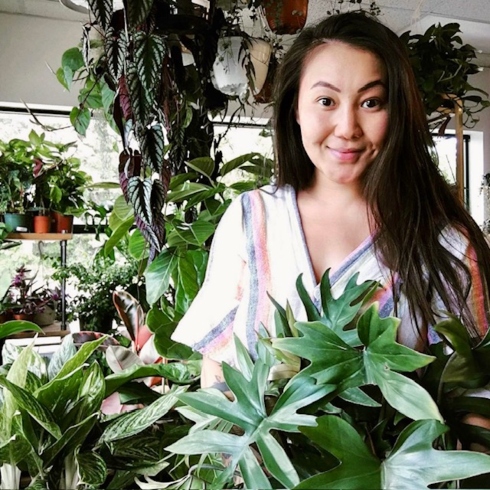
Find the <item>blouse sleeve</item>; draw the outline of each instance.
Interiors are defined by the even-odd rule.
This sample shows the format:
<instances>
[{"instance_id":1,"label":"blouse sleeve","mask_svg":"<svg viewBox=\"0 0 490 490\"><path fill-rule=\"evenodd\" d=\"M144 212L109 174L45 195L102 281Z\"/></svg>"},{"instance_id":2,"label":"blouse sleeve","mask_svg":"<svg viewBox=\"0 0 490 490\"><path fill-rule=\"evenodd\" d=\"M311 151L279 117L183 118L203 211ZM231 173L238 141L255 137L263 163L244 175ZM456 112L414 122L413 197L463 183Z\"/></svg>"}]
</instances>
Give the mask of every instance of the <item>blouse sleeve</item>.
<instances>
[{"instance_id":1,"label":"blouse sleeve","mask_svg":"<svg viewBox=\"0 0 490 490\"><path fill-rule=\"evenodd\" d=\"M219 362L225 361L229 362L234 356L233 325L235 317L242 295L242 287L247 269L245 240L242 222L243 214L240 196L233 201L222 217L214 236L210 252L206 274L204 282L199 292L186 313L179 323L172 336L173 340L183 343Z\"/></svg>"},{"instance_id":2,"label":"blouse sleeve","mask_svg":"<svg viewBox=\"0 0 490 490\"><path fill-rule=\"evenodd\" d=\"M483 338L488 329L488 317L486 305L484 286L480 274L476 252L474 248L467 238L462 233L453 229L443 231L441 239L441 243L452 253L465 264L469 272L469 279L470 283L466 302L468 309L474 320L474 325L477 330L478 336ZM447 310L441 298L437 295L434 309L439 316L438 321L445 318L444 311ZM434 343L440 341L439 337L433 329L429 329L429 342ZM450 297L452 292L449 292Z\"/></svg>"}]
</instances>

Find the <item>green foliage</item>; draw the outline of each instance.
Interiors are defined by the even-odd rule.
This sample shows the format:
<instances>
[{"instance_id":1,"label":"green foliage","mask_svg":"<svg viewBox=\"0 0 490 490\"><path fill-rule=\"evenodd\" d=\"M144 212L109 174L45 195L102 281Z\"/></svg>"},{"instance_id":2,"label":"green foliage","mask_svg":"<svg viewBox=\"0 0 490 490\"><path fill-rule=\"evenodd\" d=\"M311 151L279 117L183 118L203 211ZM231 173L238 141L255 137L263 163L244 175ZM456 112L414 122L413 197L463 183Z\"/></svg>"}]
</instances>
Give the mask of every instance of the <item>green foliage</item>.
<instances>
[{"instance_id":1,"label":"green foliage","mask_svg":"<svg viewBox=\"0 0 490 490\"><path fill-rule=\"evenodd\" d=\"M413 34L406 32L401 35L401 39L407 46L419 89L422 95L427 115L430 115L445 108L452 109L454 104L458 104L462 107L464 116L464 125L469 128L473 128L479 119L474 115L490 105L487 93L480 89L474 87L468 82L468 77L479 72L478 66L475 62L476 56L476 50L473 46L464 43L459 35L461 31L458 23L451 23L446 25L432 25L422 34Z\"/></svg>"},{"instance_id":2,"label":"green foliage","mask_svg":"<svg viewBox=\"0 0 490 490\"><path fill-rule=\"evenodd\" d=\"M490 472L490 456L464 450L454 450L457 436L465 448L472 442L490 442L488 431L461 423L467 412L490 416L489 399L466 396L451 364L463 365L475 388L487 382L489 335L473 348L455 317L435 327L453 351L444 352L442 343L432 346L433 357L418 353L396 343L397 319L379 317L376 305L366 308L375 283L350 281L339 297L333 298L325 276L322 282L322 310L314 312L298 280L300 294L314 320L294 322L287 308L278 307L278 339L269 339L263 330L257 346L257 359L253 361L243 344L236 338L236 367L223 364L223 374L233 398L213 389L198 389L195 381L200 363L186 360L155 365L130 364L104 378L97 362L87 364L96 349L107 346L105 337L82 344L78 352L69 337L48 363L29 347L19 351L4 352L7 364L0 369L0 456L2 488L19 488L20 468L32 477L31 488L134 488L135 481L143 488L236 488L240 477L245 488L269 488L392 489L468 487L469 478ZM127 323L142 323L142 310L124 294L118 306ZM106 416L101 412L116 393L122 404L140 404L134 411ZM158 393L139 382L149 376L163 376L165 388ZM437 408L429 395L423 386L436 393ZM139 344L137 329L132 328L135 343ZM296 356L302 364L294 371Z\"/></svg>"}]
</instances>

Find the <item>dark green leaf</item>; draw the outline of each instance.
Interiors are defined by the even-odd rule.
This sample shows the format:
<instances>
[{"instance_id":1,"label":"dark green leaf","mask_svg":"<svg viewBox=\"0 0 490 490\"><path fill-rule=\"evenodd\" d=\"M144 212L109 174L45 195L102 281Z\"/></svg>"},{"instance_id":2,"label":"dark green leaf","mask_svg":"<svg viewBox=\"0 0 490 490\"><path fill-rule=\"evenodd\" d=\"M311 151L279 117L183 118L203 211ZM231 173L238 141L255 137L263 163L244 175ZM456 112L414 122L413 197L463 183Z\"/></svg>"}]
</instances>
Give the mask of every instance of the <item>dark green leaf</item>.
<instances>
[{"instance_id":1,"label":"dark green leaf","mask_svg":"<svg viewBox=\"0 0 490 490\"><path fill-rule=\"evenodd\" d=\"M113 0L88 0L89 7L98 23L102 28L104 30L108 29L111 20L113 9ZM132 1L128 3L133 3Z\"/></svg>"},{"instance_id":2,"label":"dark green leaf","mask_svg":"<svg viewBox=\"0 0 490 490\"><path fill-rule=\"evenodd\" d=\"M173 270L177 265L178 259L177 255L172 251L164 249L157 258L153 260L144 273L147 293L147 300L150 305L156 303L161 296L167 291Z\"/></svg>"},{"instance_id":3,"label":"dark green leaf","mask_svg":"<svg viewBox=\"0 0 490 490\"><path fill-rule=\"evenodd\" d=\"M129 25L133 27L137 27L145 20L149 13L153 4L153 0L141 0L137 1L129 1L127 4L128 8L127 12Z\"/></svg>"},{"instance_id":4,"label":"dark green leaf","mask_svg":"<svg viewBox=\"0 0 490 490\"><path fill-rule=\"evenodd\" d=\"M148 91L153 92L156 85L160 80L163 62L166 51L166 46L163 38L155 34L147 34L143 31L137 31L134 37L135 48L134 59L140 79L143 85Z\"/></svg>"},{"instance_id":5,"label":"dark green leaf","mask_svg":"<svg viewBox=\"0 0 490 490\"><path fill-rule=\"evenodd\" d=\"M102 485L106 479L107 471L107 467L103 458L94 452L77 453L76 459L78 464L78 468L80 480L80 484L84 484L97 487Z\"/></svg>"}]
</instances>

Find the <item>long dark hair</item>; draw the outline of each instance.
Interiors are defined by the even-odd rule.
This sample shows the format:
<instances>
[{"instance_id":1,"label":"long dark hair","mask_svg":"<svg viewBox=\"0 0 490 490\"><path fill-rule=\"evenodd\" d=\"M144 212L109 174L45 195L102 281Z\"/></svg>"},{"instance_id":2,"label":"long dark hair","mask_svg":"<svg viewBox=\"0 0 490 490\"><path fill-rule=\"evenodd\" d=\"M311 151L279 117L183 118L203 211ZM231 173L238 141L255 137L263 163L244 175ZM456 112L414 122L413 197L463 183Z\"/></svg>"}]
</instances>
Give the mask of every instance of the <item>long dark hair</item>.
<instances>
[{"instance_id":1,"label":"long dark hair","mask_svg":"<svg viewBox=\"0 0 490 490\"><path fill-rule=\"evenodd\" d=\"M474 337L478 337L478 327L467 305L471 281L470 271L465 263L451 253L441 242L441 231L450 224L466 236L475 251L485 298L485 312L488 312L488 294L490 283L490 251L481 231L439 172L434 156L434 145L428 127L424 109L405 47L396 34L379 22L361 12L331 16L316 25L303 30L284 57L276 78L274 93L274 142L277 166L277 182L279 186L290 184L298 191L311 185L315 168L302 146L300 129L295 116L301 75L304 61L315 47L331 40L339 41L373 53L382 61L387 72L389 128L385 143L375 162L368 167L363 176L363 193L374 218L375 245L380 259L400 277L412 316L417 326L425 328L435 320L432 305L435 293L439 294L447 310L460 317ZM395 307L399 299L395 294Z\"/></svg>"}]
</instances>

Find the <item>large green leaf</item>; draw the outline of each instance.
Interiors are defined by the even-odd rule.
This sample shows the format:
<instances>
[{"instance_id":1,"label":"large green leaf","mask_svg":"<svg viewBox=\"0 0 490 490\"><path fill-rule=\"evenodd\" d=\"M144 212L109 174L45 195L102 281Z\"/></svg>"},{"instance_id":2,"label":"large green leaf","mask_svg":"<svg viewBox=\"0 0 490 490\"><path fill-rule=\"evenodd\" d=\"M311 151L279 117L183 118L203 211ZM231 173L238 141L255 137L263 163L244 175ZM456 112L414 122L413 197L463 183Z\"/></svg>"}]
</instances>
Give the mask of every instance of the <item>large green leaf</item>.
<instances>
[{"instance_id":1,"label":"large green leaf","mask_svg":"<svg viewBox=\"0 0 490 490\"><path fill-rule=\"evenodd\" d=\"M166 449L181 454L200 454L214 452L232 454L232 461L223 475L224 480L239 466L247 488L253 488L260 473L251 468L257 468L258 464L250 449L251 444L260 442L259 447L264 463L274 478L287 486L299 482L298 476L283 450L276 445L270 446L269 432L274 429L298 431L298 424L307 425L315 425L315 417L297 412L332 391L332 386L316 386L312 379L305 376L291 380L269 416L265 406L265 391L271 367L260 358L255 363L251 372L249 368L243 373L223 362L223 373L226 383L235 397L235 401L231 402L221 393L214 390L208 390L180 395L179 399L201 413L220 418L242 428L245 434L240 437L209 430L194 431ZM198 441L210 441L214 443L206 446ZM245 351L241 348L242 358ZM267 484L263 480L261 485Z\"/></svg>"},{"instance_id":2,"label":"large green leaf","mask_svg":"<svg viewBox=\"0 0 490 490\"><path fill-rule=\"evenodd\" d=\"M175 297L175 308L177 312L185 313L199 291L204 279L204 275L206 270L208 252L203 250L193 250L179 256L177 267L174 271Z\"/></svg>"},{"instance_id":3,"label":"large green leaf","mask_svg":"<svg viewBox=\"0 0 490 490\"><path fill-rule=\"evenodd\" d=\"M124 30L119 31L117 37L113 28L107 28L104 43L107 60L107 64L110 72L115 80L118 81L123 72L127 48L126 31Z\"/></svg>"},{"instance_id":4,"label":"large green leaf","mask_svg":"<svg viewBox=\"0 0 490 490\"><path fill-rule=\"evenodd\" d=\"M297 355L312 361L304 372L316 378L320 383L337 384L339 392L369 384L377 383L388 403L405 415L415 420L429 418L442 419L437 406L428 393L419 384L393 371L412 371L425 366L434 360L434 358L414 351L396 342L396 334L399 321L393 318L379 318L378 304L374 303L359 319L358 324L359 339L364 343L364 349L354 348L345 343L337 333L321 322L296 323L296 327L304 336L296 338L285 338L271 340L274 347Z\"/></svg>"},{"instance_id":5,"label":"large green leaf","mask_svg":"<svg viewBox=\"0 0 490 490\"><path fill-rule=\"evenodd\" d=\"M318 419L318 427L301 429L311 440L335 456L340 462L338 467L303 481L295 488L342 489L356 489L375 488L395 490L427 489L432 484L467 478L490 471L490 456L469 451L440 451L432 447L433 441L448 429L436 420L424 420L413 422L401 433L390 455L383 462L374 456L365 444L358 432L349 423L338 417L327 415Z\"/></svg>"},{"instance_id":6,"label":"large green leaf","mask_svg":"<svg viewBox=\"0 0 490 490\"><path fill-rule=\"evenodd\" d=\"M309 488L324 489L382 489L381 480L380 461L369 450L354 427L339 417L326 415L317 419L317 427L302 428L301 431L312 441L328 451L340 461L339 465L331 470L303 481L296 488L305 489Z\"/></svg>"},{"instance_id":7,"label":"large green leaf","mask_svg":"<svg viewBox=\"0 0 490 490\"><path fill-rule=\"evenodd\" d=\"M0 326L0 340L7 337L21 332L32 331L44 334L44 331L37 325L31 322L22 320L13 320L2 323Z\"/></svg>"},{"instance_id":8,"label":"large green leaf","mask_svg":"<svg viewBox=\"0 0 490 490\"><path fill-rule=\"evenodd\" d=\"M192 182L185 182L170 191L168 195L168 202L181 202L185 200L194 194L211 189L208 185Z\"/></svg>"},{"instance_id":9,"label":"large green leaf","mask_svg":"<svg viewBox=\"0 0 490 490\"><path fill-rule=\"evenodd\" d=\"M177 265L178 261L178 257L175 252L165 248L152 262L147 268L144 273L147 293L147 300L150 305L155 304L163 294L167 292L172 274L173 270Z\"/></svg>"},{"instance_id":10,"label":"large green leaf","mask_svg":"<svg viewBox=\"0 0 490 490\"><path fill-rule=\"evenodd\" d=\"M151 376L161 376L169 380L174 383L185 384L194 381L200 374L200 361L190 361L187 363L175 362L164 364L145 365L145 366L134 365L120 373L107 376L105 380L106 384L106 397L118 390L122 386L131 380L143 378Z\"/></svg>"},{"instance_id":11,"label":"large green leaf","mask_svg":"<svg viewBox=\"0 0 490 490\"><path fill-rule=\"evenodd\" d=\"M411 423L400 435L389 457L383 462L382 467L383 488L396 490L419 488L426 488L431 484L467 478L481 474L490 472L490 456L475 452L463 451L447 451L437 450L432 447L433 441L447 431L447 427L434 420L423 420Z\"/></svg>"},{"instance_id":12,"label":"large green leaf","mask_svg":"<svg viewBox=\"0 0 490 490\"><path fill-rule=\"evenodd\" d=\"M214 160L210 157L201 157L188 161L186 164L187 166L205 176L211 180L213 172L214 172L215 164Z\"/></svg>"},{"instance_id":13,"label":"large green leaf","mask_svg":"<svg viewBox=\"0 0 490 490\"><path fill-rule=\"evenodd\" d=\"M117 227L113 229L113 232L109 238L104 245L104 251L107 256L112 252L115 247L127 233L134 224L134 216L130 216L130 217L121 223Z\"/></svg>"}]
</instances>

